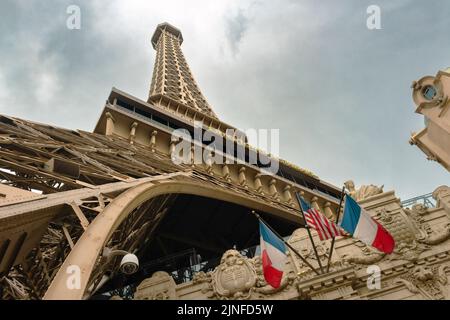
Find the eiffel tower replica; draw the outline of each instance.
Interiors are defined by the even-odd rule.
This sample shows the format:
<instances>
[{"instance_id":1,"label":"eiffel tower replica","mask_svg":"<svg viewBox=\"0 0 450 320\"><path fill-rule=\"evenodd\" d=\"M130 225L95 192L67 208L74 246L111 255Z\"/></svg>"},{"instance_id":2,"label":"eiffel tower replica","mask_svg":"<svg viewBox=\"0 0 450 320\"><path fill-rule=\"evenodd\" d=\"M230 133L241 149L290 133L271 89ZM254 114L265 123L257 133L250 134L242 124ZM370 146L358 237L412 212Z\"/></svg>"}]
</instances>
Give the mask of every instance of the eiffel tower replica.
<instances>
[{"instance_id":1,"label":"eiffel tower replica","mask_svg":"<svg viewBox=\"0 0 450 320\"><path fill-rule=\"evenodd\" d=\"M112 290L117 286L145 279L145 270L126 279L120 273L120 254L109 261L103 258L105 248L137 254L141 266L190 250L205 260L216 257L234 246L241 249L256 245L259 241L258 224L250 210L258 210L286 236L302 223L293 196L294 191L303 192L306 198L331 213L337 206L340 190L320 180L311 173L284 162L280 163L278 175L265 175L256 165L244 162L231 164L175 164L170 157L177 142L172 136L173 130L183 128L192 133L195 121L203 122L204 129L212 130L235 145L243 144L247 151L251 148L236 136L226 136L227 130L235 128L221 121L214 112L197 85L181 49L183 38L180 30L167 23L159 24L151 40L156 56L148 100L144 101L113 88L93 132L69 130L6 116L0 118L0 159L2 184L0 188L0 272L4 276L2 298L84 298L93 294L99 286ZM67 268L72 265L80 266L83 275L80 290L68 290L66 286ZM182 268L186 257L181 255L179 263L173 267Z\"/></svg>"},{"instance_id":2,"label":"eiffel tower replica","mask_svg":"<svg viewBox=\"0 0 450 320\"><path fill-rule=\"evenodd\" d=\"M251 276L249 281L255 284L256 271L244 268L250 260L242 260L246 253L251 256L259 242L258 220L250 212L255 210L283 236L288 236L304 225L295 196L297 192L328 217L333 218L339 206L341 189L321 180L312 173L250 146L237 129L220 120L199 89L181 49L183 38L180 30L167 23L159 24L151 39L156 56L148 99L144 101L113 87L93 132L65 129L0 114L0 285L0 298L5 299L94 299L102 295L117 296L133 296L134 291L142 295L142 286L169 284L167 288L154 294L153 298L174 298L187 282L197 286L211 280L211 272L220 264L236 258L240 261L237 277ZM199 122L201 132L214 132L226 144L245 151L243 160L220 163L209 161L194 162L195 150L209 151L207 142L193 140L185 156L192 161L178 163L173 156L180 139L172 133L180 129L193 135ZM251 152L278 163L277 174L268 174L262 164L248 161ZM219 294L231 293L240 298L244 289L231 289L222 283L213 286ZM238 154L214 149L214 155L237 160ZM353 276L343 276L344 284ZM346 268L347 273L356 272L351 268Z\"/></svg>"}]
</instances>

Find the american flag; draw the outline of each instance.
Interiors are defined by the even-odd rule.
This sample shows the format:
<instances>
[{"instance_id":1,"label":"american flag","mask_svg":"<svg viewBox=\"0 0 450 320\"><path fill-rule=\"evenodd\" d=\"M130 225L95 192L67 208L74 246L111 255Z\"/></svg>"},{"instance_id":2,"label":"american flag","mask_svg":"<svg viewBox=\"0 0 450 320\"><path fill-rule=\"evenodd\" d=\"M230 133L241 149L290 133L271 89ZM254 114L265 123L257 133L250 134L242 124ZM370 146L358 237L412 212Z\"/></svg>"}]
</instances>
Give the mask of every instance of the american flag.
<instances>
[{"instance_id":1,"label":"american flag","mask_svg":"<svg viewBox=\"0 0 450 320\"><path fill-rule=\"evenodd\" d=\"M316 230L321 241L328 239L339 236L345 235L344 231L338 226L327 218L316 209L312 207L300 196L300 203L302 207L304 214L306 222L308 226Z\"/></svg>"}]
</instances>

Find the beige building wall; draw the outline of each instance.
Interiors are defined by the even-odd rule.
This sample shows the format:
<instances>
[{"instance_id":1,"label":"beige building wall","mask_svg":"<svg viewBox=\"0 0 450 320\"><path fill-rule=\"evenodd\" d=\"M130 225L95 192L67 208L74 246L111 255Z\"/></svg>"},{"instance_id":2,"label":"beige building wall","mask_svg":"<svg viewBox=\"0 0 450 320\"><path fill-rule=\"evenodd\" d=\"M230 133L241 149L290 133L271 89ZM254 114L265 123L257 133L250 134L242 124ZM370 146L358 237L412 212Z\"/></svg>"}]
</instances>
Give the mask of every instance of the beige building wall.
<instances>
[{"instance_id":1,"label":"beige building wall","mask_svg":"<svg viewBox=\"0 0 450 320\"><path fill-rule=\"evenodd\" d=\"M439 71L436 76L427 76L413 82L413 99L417 107L415 112L424 115L425 127L420 132L412 134L410 141L411 145L416 145L426 154L428 159L439 162L443 167L450 171L450 105L449 97L450 93L450 67L444 71Z\"/></svg>"},{"instance_id":2,"label":"beige building wall","mask_svg":"<svg viewBox=\"0 0 450 320\"><path fill-rule=\"evenodd\" d=\"M193 281L177 285L166 272L158 272L140 284L135 294L135 299L366 299L370 300L383 299L428 299L435 300L450 299L450 187L443 185L434 191L433 196L437 203L436 208L428 208L418 203L410 209L403 208L393 191L374 195L360 201L361 205L393 235L396 241L396 248L392 254L386 255L352 238L338 238L332 257L329 273L317 275L309 268L290 250L281 287L275 290L264 281L260 257L250 259L242 256L238 251L231 249L225 252L219 265L214 271L206 273L200 272L195 275ZM289 243L315 267L319 267L305 229L299 229L292 234ZM330 249L330 241L320 242L316 234L314 238L322 264L326 266Z\"/></svg>"}]
</instances>

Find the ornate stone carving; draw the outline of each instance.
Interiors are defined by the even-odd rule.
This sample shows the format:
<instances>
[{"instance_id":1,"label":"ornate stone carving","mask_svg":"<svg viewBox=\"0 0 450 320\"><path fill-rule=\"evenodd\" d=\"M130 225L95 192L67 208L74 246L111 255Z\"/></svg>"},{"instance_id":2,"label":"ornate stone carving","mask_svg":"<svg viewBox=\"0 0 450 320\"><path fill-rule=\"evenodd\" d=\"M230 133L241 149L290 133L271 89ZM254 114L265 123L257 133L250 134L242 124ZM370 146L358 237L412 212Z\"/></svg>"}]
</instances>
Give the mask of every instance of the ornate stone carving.
<instances>
[{"instance_id":1,"label":"ornate stone carving","mask_svg":"<svg viewBox=\"0 0 450 320\"><path fill-rule=\"evenodd\" d=\"M276 186L277 181L275 179L271 179L269 183L269 190L271 195L274 199L278 201L279 199L279 195Z\"/></svg>"},{"instance_id":2,"label":"ornate stone carving","mask_svg":"<svg viewBox=\"0 0 450 320\"><path fill-rule=\"evenodd\" d=\"M255 189L258 193L263 194L263 189L262 185L261 178L262 175L259 173L257 173L254 178L254 183Z\"/></svg>"},{"instance_id":3,"label":"ornate stone carving","mask_svg":"<svg viewBox=\"0 0 450 320\"><path fill-rule=\"evenodd\" d=\"M394 238L396 243L394 253L388 256L388 260L402 260L413 261L417 260L420 254L428 248L428 246L417 243L418 236L417 231L420 226L414 224L409 217L400 210L390 211L385 208L387 207L383 207L375 211L378 221L383 224L383 225Z\"/></svg>"},{"instance_id":4,"label":"ornate stone carving","mask_svg":"<svg viewBox=\"0 0 450 320\"><path fill-rule=\"evenodd\" d=\"M177 299L176 289L176 285L172 277L167 273L163 271L158 271L153 274L151 278L146 279L137 287L134 299L139 300L162 300Z\"/></svg>"},{"instance_id":5,"label":"ornate stone carving","mask_svg":"<svg viewBox=\"0 0 450 320\"><path fill-rule=\"evenodd\" d=\"M251 294L250 289L254 287L257 279L256 273L254 269L247 259L242 256L238 251L232 249L225 252L221 260L221 264L214 270L212 275L213 279L212 285L215 293L220 297L236 299L242 299L249 298Z\"/></svg>"},{"instance_id":6,"label":"ornate stone carving","mask_svg":"<svg viewBox=\"0 0 450 320\"><path fill-rule=\"evenodd\" d=\"M403 279L399 278L401 279L396 279L394 282L394 284L401 284L405 285L406 288L412 293L417 293L421 292L419 290L414 284L407 280Z\"/></svg>"},{"instance_id":7,"label":"ornate stone carving","mask_svg":"<svg viewBox=\"0 0 450 320\"><path fill-rule=\"evenodd\" d=\"M311 263L317 263L317 258L313 249L309 242L307 246L301 248L300 253ZM323 243L315 243L315 244L317 251L318 256L321 262L326 262L328 259L329 247L327 246Z\"/></svg>"},{"instance_id":8,"label":"ornate stone carving","mask_svg":"<svg viewBox=\"0 0 450 320\"><path fill-rule=\"evenodd\" d=\"M429 249L429 247L425 245L421 244L416 241L407 242L403 241L402 242L398 242L394 251L393 254L389 255L389 260L398 260L417 261L421 253L428 249Z\"/></svg>"},{"instance_id":9,"label":"ornate stone carving","mask_svg":"<svg viewBox=\"0 0 450 320\"><path fill-rule=\"evenodd\" d=\"M252 264L257 275L257 280L255 286L254 292L257 294L251 298L263 298L264 295L269 295L274 294L283 290L293 283L297 279L294 271L288 271L287 274L284 274L279 288L274 288L267 283L264 277L262 266L262 262L260 256L256 256L250 260L251 265Z\"/></svg>"},{"instance_id":10,"label":"ornate stone carving","mask_svg":"<svg viewBox=\"0 0 450 320\"><path fill-rule=\"evenodd\" d=\"M429 213L428 211L428 207L423 204L419 203L417 203L412 206L412 210L415 214L419 216L423 216Z\"/></svg>"},{"instance_id":11,"label":"ornate stone carving","mask_svg":"<svg viewBox=\"0 0 450 320\"><path fill-rule=\"evenodd\" d=\"M403 277L394 281L397 283L403 283L411 293L421 293L426 298L436 300L448 299L450 298L448 290L448 277L446 273L449 269L449 265L442 265L438 267L417 266L409 273Z\"/></svg>"},{"instance_id":12,"label":"ornate stone carving","mask_svg":"<svg viewBox=\"0 0 450 320\"><path fill-rule=\"evenodd\" d=\"M394 218L390 211L389 213L384 206L382 208L375 211L377 216L379 217L379 221L385 226L394 222Z\"/></svg>"},{"instance_id":13,"label":"ornate stone carving","mask_svg":"<svg viewBox=\"0 0 450 320\"><path fill-rule=\"evenodd\" d=\"M368 198L374 195L378 194L383 193L383 188L384 186L379 187L371 184L372 185L361 185L359 189L356 189L355 186L354 182L351 180L347 180L344 184L347 189L349 192L350 196L352 196L356 201L360 201Z\"/></svg>"},{"instance_id":14,"label":"ornate stone carving","mask_svg":"<svg viewBox=\"0 0 450 320\"><path fill-rule=\"evenodd\" d=\"M418 230L418 234L416 236L418 242L428 245L436 245L450 239L450 222L441 227L436 229L432 228L429 223L426 222L426 217L430 212L429 208L428 208L422 204L414 204L411 209L405 209L405 211L412 221ZM438 188L437 188L433 194L433 196L438 202L443 199L442 197L446 195L448 191L447 189L448 187L443 186Z\"/></svg>"},{"instance_id":15,"label":"ornate stone carving","mask_svg":"<svg viewBox=\"0 0 450 320\"><path fill-rule=\"evenodd\" d=\"M450 187L446 186L441 186L437 188L436 188L432 195L433 197L436 201L436 205L438 208L442 207L446 209L448 214L450 214Z\"/></svg>"},{"instance_id":16,"label":"ornate stone carving","mask_svg":"<svg viewBox=\"0 0 450 320\"><path fill-rule=\"evenodd\" d=\"M201 293L206 295L205 296L208 298L212 298L215 296L214 289L212 285L212 272L208 272L206 273L202 271L197 273L193 276L193 283L196 284L202 283Z\"/></svg>"},{"instance_id":17,"label":"ornate stone carving","mask_svg":"<svg viewBox=\"0 0 450 320\"><path fill-rule=\"evenodd\" d=\"M263 299L270 295L278 293L288 288L293 285L297 278L295 272L286 267L281 283L280 287L275 289L266 282L263 274L261 256L256 256L251 259L244 257L236 250L227 250L221 260L221 264L213 271L208 273L200 272L195 275L193 279L193 284L203 284L201 291L207 298L220 299Z\"/></svg>"},{"instance_id":18,"label":"ornate stone carving","mask_svg":"<svg viewBox=\"0 0 450 320\"><path fill-rule=\"evenodd\" d=\"M450 299L450 294L449 275L446 273L450 272L450 264L445 264L447 265L442 265L437 268L437 280L439 283L441 287L442 293L447 300Z\"/></svg>"},{"instance_id":19,"label":"ornate stone carving","mask_svg":"<svg viewBox=\"0 0 450 320\"><path fill-rule=\"evenodd\" d=\"M243 166L241 166L239 169L239 184L245 188L248 188L246 176L245 172L246 170L247 169Z\"/></svg>"},{"instance_id":20,"label":"ornate stone carving","mask_svg":"<svg viewBox=\"0 0 450 320\"><path fill-rule=\"evenodd\" d=\"M426 244L433 245L439 244L449 239L450 237L450 224L448 224L444 226L444 227L432 232L424 239L419 241Z\"/></svg>"},{"instance_id":21,"label":"ornate stone carving","mask_svg":"<svg viewBox=\"0 0 450 320\"><path fill-rule=\"evenodd\" d=\"M428 212L428 208L426 207L422 204L414 204L411 209L407 208L406 207L405 212L411 219L410 218L411 223L413 223L417 230L416 231L416 239L419 241L425 239L432 231L432 230L428 223L425 222L424 216L429 213Z\"/></svg>"},{"instance_id":22,"label":"ornate stone carving","mask_svg":"<svg viewBox=\"0 0 450 320\"><path fill-rule=\"evenodd\" d=\"M433 273L430 269L426 267L419 266L415 268L414 269L412 275L414 279L415 279L421 282L425 282L425 281L433 279Z\"/></svg>"},{"instance_id":23,"label":"ornate stone carving","mask_svg":"<svg viewBox=\"0 0 450 320\"><path fill-rule=\"evenodd\" d=\"M222 168L222 173L223 177L227 182L231 182L231 180L229 168L227 164L224 164Z\"/></svg>"},{"instance_id":24,"label":"ornate stone carving","mask_svg":"<svg viewBox=\"0 0 450 320\"><path fill-rule=\"evenodd\" d=\"M291 188L291 186L287 184L283 189L284 197L284 198L286 202L286 203L291 204L292 202Z\"/></svg>"},{"instance_id":25,"label":"ornate stone carving","mask_svg":"<svg viewBox=\"0 0 450 320\"><path fill-rule=\"evenodd\" d=\"M342 257L346 263L358 265L368 265L376 263L385 257L385 254L378 251L370 247L359 241L354 240L354 245L360 249L360 254L344 254Z\"/></svg>"}]
</instances>

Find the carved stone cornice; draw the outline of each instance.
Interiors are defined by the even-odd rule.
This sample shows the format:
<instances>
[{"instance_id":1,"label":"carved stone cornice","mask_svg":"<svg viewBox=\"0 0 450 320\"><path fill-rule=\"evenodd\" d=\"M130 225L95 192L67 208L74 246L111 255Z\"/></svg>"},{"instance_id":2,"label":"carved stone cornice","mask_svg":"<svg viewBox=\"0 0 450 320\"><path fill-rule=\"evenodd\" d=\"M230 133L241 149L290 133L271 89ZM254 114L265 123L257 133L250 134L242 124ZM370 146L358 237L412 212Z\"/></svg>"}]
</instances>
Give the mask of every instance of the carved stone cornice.
<instances>
[{"instance_id":1,"label":"carved stone cornice","mask_svg":"<svg viewBox=\"0 0 450 320\"><path fill-rule=\"evenodd\" d=\"M337 271L321 275L315 276L309 279L304 279L300 276L297 286L300 297L307 298L324 291L330 291L338 287L342 287L347 285L351 286L352 282L356 279L356 274L354 269L350 266L341 269Z\"/></svg>"}]
</instances>

